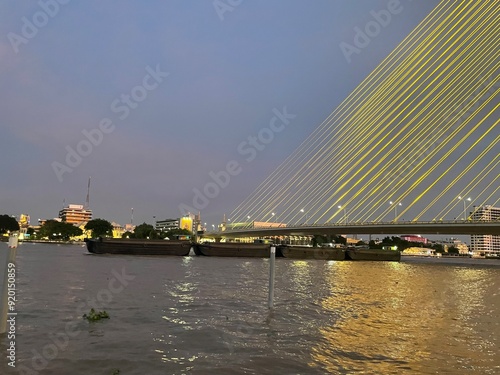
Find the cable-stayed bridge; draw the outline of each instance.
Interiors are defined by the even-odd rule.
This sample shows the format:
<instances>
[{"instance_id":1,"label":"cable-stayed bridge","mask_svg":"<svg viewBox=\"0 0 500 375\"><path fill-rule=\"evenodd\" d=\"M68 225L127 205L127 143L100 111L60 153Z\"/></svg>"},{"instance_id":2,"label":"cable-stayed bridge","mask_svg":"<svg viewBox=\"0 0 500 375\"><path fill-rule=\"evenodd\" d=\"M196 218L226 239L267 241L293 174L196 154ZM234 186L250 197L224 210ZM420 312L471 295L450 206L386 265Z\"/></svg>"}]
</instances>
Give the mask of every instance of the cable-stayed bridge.
<instances>
[{"instance_id":1,"label":"cable-stayed bridge","mask_svg":"<svg viewBox=\"0 0 500 375\"><path fill-rule=\"evenodd\" d=\"M443 1L395 48L288 158L251 193L228 217L232 223L248 223L247 231L263 236L263 228L251 228L252 222L285 223L288 228L267 228L268 232L290 231L309 233L320 226L324 230L332 227L340 233L371 233L377 225L377 233L400 233L399 229L412 233L443 233L474 234L481 225L491 233L498 233L498 223L473 223L470 219L477 207L498 205L500 183L499 70L498 41L500 37L500 3L496 0L481 1Z\"/></svg>"},{"instance_id":2,"label":"cable-stayed bridge","mask_svg":"<svg viewBox=\"0 0 500 375\"><path fill-rule=\"evenodd\" d=\"M222 236L232 238L242 237L285 236L329 235L348 234L407 234L411 233L461 235L465 234L478 235L500 235L500 222L466 221L441 221L439 222L383 222L332 224L321 224L311 225L305 224L288 227L270 226L269 227L245 228L234 229L218 233L215 237Z\"/></svg>"}]
</instances>

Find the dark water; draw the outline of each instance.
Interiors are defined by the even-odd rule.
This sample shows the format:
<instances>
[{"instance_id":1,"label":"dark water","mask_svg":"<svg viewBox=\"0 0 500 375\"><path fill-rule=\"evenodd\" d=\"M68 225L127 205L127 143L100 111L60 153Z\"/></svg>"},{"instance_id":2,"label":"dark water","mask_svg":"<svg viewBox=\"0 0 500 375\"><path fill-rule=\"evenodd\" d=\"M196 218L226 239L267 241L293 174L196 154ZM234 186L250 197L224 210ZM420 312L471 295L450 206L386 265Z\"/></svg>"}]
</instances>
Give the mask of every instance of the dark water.
<instances>
[{"instance_id":1,"label":"dark water","mask_svg":"<svg viewBox=\"0 0 500 375\"><path fill-rule=\"evenodd\" d=\"M16 369L7 366L6 335L1 336L0 374L63 374L121 374L494 374L500 374L500 261L450 260L412 260L399 263L303 261L276 259L275 309L271 314L267 308L269 264L268 259L191 257L146 257L87 255L83 247L23 244L18 250L17 263L18 313L16 347ZM81 317L92 306L108 312L111 319L90 323Z\"/></svg>"}]
</instances>

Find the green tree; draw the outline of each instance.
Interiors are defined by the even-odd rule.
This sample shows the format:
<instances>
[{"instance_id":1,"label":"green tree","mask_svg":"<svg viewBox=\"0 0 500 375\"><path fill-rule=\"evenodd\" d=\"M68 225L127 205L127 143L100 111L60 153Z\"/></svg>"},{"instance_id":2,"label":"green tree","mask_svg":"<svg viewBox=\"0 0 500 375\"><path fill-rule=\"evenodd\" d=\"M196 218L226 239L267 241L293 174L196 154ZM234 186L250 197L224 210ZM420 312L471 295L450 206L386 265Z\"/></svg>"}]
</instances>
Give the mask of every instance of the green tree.
<instances>
[{"instance_id":1,"label":"green tree","mask_svg":"<svg viewBox=\"0 0 500 375\"><path fill-rule=\"evenodd\" d=\"M375 249L381 249L382 247L382 245L381 244L377 244L374 240L370 240L368 244L370 248Z\"/></svg>"},{"instance_id":2,"label":"green tree","mask_svg":"<svg viewBox=\"0 0 500 375\"><path fill-rule=\"evenodd\" d=\"M113 226L112 225L109 221L102 219L99 218L91 220L85 225L85 230L89 230L93 233L91 234L92 238L95 238L103 236L107 236L112 235Z\"/></svg>"},{"instance_id":3,"label":"green tree","mask_svg":"<svg viewBox=\"0 0 500 375\"><path fill-rule=\"evenodd\" d=\"M29 238L32 239L35 237L35 229L32 227L28 227L26 233L28 236L29 234Z\"/></svg>"},{"instance_id":4,"label":"green tree","mask_svg":"<svg viewBox=\"0 0 500 375\"><path fill-rule=\"evenodd\" d=\"M164 233L162 237L164 238L168 237L170 240L174 240L178 238L180 236L192 236L192 232L186 229L175 228Z\"/></svg>"},{"instance_id":5,"label":"green tree","mask_svg":"<svg viewBox=\"0 0 500 375\"><path fill-rule=\"evenodd\" d=\"M127 232L123 233L122 238L135 238L135 234L129 231L125 231Z\"/></svg>"},{"instance_id":6,"label":"green tree","mask_svg":"<svg viewBox=\"0 0 500 375\"><path fill-rule=\"evenodd\" d=\"M345 245L347 244L347 238L343 236L339 235L339 236L334 235L333 234L332 239L333 242Z\"/></svg>"},{"instance_id":7,"label":"green tree","mask_svg":"<svg viewBox=\"0 0 500 375\"><path fill-rule=\"evenodd\" d=\"M320 246L324 243L328 242L326 236L322 235L314 235L312 239L312 243L313 247Z\"/></svg>"},{"instance_id":8,"label":"green tree","mask_svg":"<svg viewBox=\"0 0 500 375\"><path fill-rule=\"evenodd\" d=\"M448 248L448 253L451 254L457 254L458 256L459 252L459 249L457 247L453 246L452 246Z\"/></svg>"},{"instance_id":9,"label":"green tree","mask_svg":"<svg viewBox=\"0 0 500 375\"><path fill-rule=\"evenodd\" d=\"M7 233L5 232L12 231L16 231L20 229L17 221L15 218L5 214L4 215L0 215L0 234Z\"/></svg>"},{"instance_id":10,"label":"green tree","mask_svg":"<svg viewBox=\"0 0 500 375\"><path fill-rule=\"evenodd\" d=\"M47 238L50 240L57 240L68 241L72 237L78 236L82 235L83 231L79 228L69 223L56 221L57 220L47 220L41 227L38 233L38 238Z\"/></svg>"},{"instance_id":11,"label":"green tree","mask_svg":"<svg viewBox=\"0 0 500 375\"><path fill-rule=\"evenodd\" d=\"M151 239L155 239L159 238L158 234L153 226L149 224L144 223L139 225L134 229L134 232L135 238L144 239L148 238Z\"/></svg>"},{"instance_id":12,"label":"green tree","mask_svg":"<svg viewBox=\"0 0 500 375\"><path fill-rule=\"evenodd\" d=\"M444 246L441 244L434 244L430 246L432 247L431 248L435 250L436 253L444 253Z\"/></svg>"}]
</instances>

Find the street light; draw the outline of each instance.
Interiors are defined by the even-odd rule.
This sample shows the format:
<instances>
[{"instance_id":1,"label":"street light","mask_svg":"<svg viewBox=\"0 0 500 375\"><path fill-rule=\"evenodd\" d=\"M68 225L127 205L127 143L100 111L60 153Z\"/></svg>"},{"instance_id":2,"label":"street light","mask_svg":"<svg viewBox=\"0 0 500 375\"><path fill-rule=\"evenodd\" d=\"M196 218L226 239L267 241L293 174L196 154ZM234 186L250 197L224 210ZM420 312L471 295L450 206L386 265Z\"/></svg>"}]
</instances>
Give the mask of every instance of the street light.
<instances>
[{"instance_id":1,"label":"street light","mask_svg":"<svg viewBox=\"0 0 500 375\"><path fill-rule=\"evenodd\" d=\"M305 213L305 215L303 217L305 216L305 220L304 224L306 224L308 220L308 216L304 209L301 209L300 211L301 213Z\"/></svg>"},{"instance_id":2,"label":"street light","mask_svg":"<svg viewBox=\"0 0 500 375\"><path fill-rule=\"evenodd\" d=\"M389 203L391 206L394 202L395 207L394 205L395 214L394 217L394 221L396 221L397 215L397 208L398 206L402 206L402 203L401 202L396 204L395 202L390 201Z\"/></svg>"},{"instance_id":3,"label":"street light","mask_svg":"<svg viewBox=\"0 0 500 375\"><path fill-rule=\"evenodd\" d=\"M346 208L340 205L338 205L339 210L340 209L343 209L344 217L344 223L347 224L348 220L346 209Z\"/></svg>"},{"instance_id":4,"label":"street light","mask_svg":"<svg viewBox=\"0 0 500 375\"><path fill-rule=\"evenodd\" d=\"M467 218L467 214L466 213L467 209L466 205L466 201L471 202L471 198L470 197L466 198L462 198L461 196L458 196L458 199L461 200L463 199L463 204L464 208L463 212L464 216L464 222Z\"/></svg>"}]
</instances>

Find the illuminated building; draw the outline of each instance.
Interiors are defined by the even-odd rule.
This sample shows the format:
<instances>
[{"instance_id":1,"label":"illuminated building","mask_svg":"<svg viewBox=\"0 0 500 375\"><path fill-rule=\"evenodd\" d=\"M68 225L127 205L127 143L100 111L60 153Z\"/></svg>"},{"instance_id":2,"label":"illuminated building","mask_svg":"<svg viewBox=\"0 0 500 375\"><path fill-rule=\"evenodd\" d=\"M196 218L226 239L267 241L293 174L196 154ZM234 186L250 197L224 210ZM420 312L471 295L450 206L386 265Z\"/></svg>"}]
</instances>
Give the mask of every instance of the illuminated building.
<instances>
[{"instance_id":1,"label":"illuminated building","mask_svg":"<svg viewBox=\"0 0 500 375\"><path fill-rule=\"evenodd\" d=\"M426 244L428 243L428 239L419 235L402 235L399 237L403 240L410 242L416 242Z\"/></svg>"},{"instance_id":2,"label":"illuminated building","mask_svg":"<svg viewBox=\"0 0 500 375\"><path fill-rule=\"evenodd\" d=\"M193 221L194 215L188 215L180 218L156 221L155 226L156 231L165 232L175 229L185 229L193 232Z\"/></svg>"},{"instance_id":3,"label":"illuminated building","mask_svg":"<svg viewBox=\"0 0 500 375\"><path fill-rule=\"evenodd\" d=\"M483 256L489 253L500 253L500 235L471 235L471 250L474 256ZM500 207L494 207L490 205L486 205L484 206L476 207L471 216L471 220L484 221L500 221Z\"/></svg>"},{"instance_id":4,"label":"illuminated building","mask_svg":"<svg viewBox=\"0 0 500 375\"><path fill-rule=\"evenodd\" d=\"M92 218L92 210L83 207L83 205L70 204L59 212L59 218L64 222L73 224L77 224L90 221Z\"/></svg>"},{"instance_id":5,"label":"illuminated building","mask_svg":"<svg viewBox=\"0 0 500 375\"><path fill-rule=\"evenodd\" d=\"M125 231L124 227L119 224L115 222L112 222L111 224L113 228L112 230L112 234L113 238L121 238Z\"/></svg>"}]
</instances>

